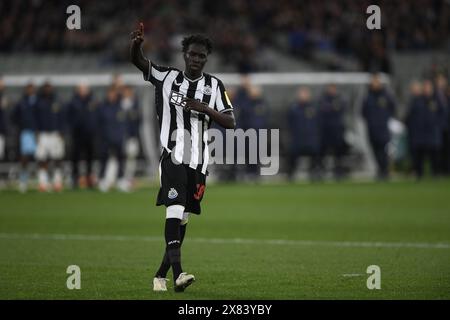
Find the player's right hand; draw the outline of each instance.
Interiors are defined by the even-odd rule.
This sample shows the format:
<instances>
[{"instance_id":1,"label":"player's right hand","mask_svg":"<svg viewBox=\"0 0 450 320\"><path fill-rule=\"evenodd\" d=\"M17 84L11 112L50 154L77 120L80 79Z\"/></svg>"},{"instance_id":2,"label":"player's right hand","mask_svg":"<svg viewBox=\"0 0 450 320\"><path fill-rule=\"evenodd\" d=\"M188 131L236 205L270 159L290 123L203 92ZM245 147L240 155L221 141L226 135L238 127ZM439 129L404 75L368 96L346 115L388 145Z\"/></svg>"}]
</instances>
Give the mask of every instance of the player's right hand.
<instances>
[{"instance_id":1,"label":"player's right hand","mask_svg":"<svg viewBox=\"0 0 450 320\"><path fill-rule=\"evenodd\" d=\"M136 30L131 33L131 35L132 41L138 44L142 43L144 40L144 26L142 22L140 22L139 25L139 29Z\"/></svg>"}]
</instances>

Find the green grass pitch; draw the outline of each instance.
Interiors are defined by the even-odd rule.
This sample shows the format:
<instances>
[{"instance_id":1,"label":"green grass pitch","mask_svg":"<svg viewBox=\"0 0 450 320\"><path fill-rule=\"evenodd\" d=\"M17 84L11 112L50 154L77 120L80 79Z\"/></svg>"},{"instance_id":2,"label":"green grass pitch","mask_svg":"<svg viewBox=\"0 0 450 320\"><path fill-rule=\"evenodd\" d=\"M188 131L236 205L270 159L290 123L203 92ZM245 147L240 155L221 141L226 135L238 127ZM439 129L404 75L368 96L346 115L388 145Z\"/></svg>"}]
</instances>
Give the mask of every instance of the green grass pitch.
<instances>
[{"instance_id":1,"label":"green grass pitch","mask_svg":"<svg viewBox=\"0 0 450 320\"><path fill-rule=\"evenodd\" d=\"M153 293L151 285L152 277L161 260L163 249L164 208L154 206L157 187L142 189L132 194L66 191L61 194L40 194L34 191L24 195L13 191L0 191L0 299L374 299L450 299L450 181L426 181L421 183L406 182L378 183L243 185L211 185L207 187L203 204L203 214L190 219L182 253L184 269L196 275L197 281L183 293L173 293L171 278L168 293ZM378 265L381 270L381 290L369 290L365 284L369 275L365 272L369 265ZM67 290L68 265L78 265L81 270L81 290Z\"/></svg>"}]
</instances>

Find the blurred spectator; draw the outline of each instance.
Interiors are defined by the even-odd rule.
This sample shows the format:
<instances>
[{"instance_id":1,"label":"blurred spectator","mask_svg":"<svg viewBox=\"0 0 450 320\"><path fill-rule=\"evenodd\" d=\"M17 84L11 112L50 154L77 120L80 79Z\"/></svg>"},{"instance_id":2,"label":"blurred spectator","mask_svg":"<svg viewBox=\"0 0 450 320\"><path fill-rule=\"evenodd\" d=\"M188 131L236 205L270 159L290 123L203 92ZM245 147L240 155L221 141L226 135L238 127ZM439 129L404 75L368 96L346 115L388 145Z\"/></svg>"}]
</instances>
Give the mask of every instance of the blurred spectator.
<instances>
[{"instance_id":1,"label":"blurred spectator","mask_svg":"<svg viewBox=\"0 0 450 320\"><path fill-rule=\"evenodd\" d=\"M128 183L123 179L124 175L124 145L127 132L127 123L126 114L120 104L119 93L115 87L111 86L108 90L106 99L99 108L98 113L98 121L100 132L101 143L100 160L100 176L99 187L102 192L106 192L110 189L113 182L106 178L106 167L109 156L114 155L118 163L117 186L120 191L128 191L129 187Z\"/></svg>"},{"instance_id":2,"label":"blurred spectator","mask_svg":"<svg viewBox=\"0 0 450 320\"><path fill-rule=\"evenodd\" d=\"M442 144L438 152L439 154L439 170L441 174L446 175L450 174L450 138L449 134L450 124L450 106L449 104L450 102L448 94L447 96L449 84L447 79L442 73L438 73L434 80L436 90L435 94L437 100L443 109L443 113L441 121L442 131Z\"/></svg>"},{"instance_id":3,"label":"blurred spectator","mask_svg":"<svg viewBox=\"0 0 450 320\"><path fill-rule=\"evenodd\" d=\"M124 83L121 75L119 74L113 74L112 78L111 87L115 89L119 95L119 97L122 93L123 87L124 87Z\"/></svg>"},{"instance_id":4,"label":"blurred spectator","mask_svg":"<svg viewBox=\"0 0 450 320\"><path fill-rule=\"evenodd\" d=\"M384 180L389 177L388 164L387 144L390 140L390 133L388 127L388 123L389 119L395 116L396 108L393 97L385 90L381 81L379 74L374 74L371 79L369 91L363 102L362 113L367 125L369 140L377 165L377 179Z\"/></svg>"},{"instance_id":5,"label":"blurred spectator","mask_svg":"<svg viewBox=\"0 0 450 320\"><path fill-rule=\"evenodd\" d=\"M7 104L6 97L4 93L4 83L2 78L0 76L0 161L4 158L5 154L5 150L6 138L5 140L6 132L6 118L5 111Z\"/></svg>"},{"instance_id":6,"label":"blurred spectator","mask_svg":"<svg viewBox=\"0 0 450 320\"><path fill-rule=\"evenodd\" d=\"M28 163L34 157L36 150L36 131L38 126L36 118L37 98L35 84L30 83L25 87L23 96L14 108L12 116L13 121L18 127L20 134L21 173L20 174L19 189L22 193L27 191L29 174L28 169Z\"/></svg>"},{"instance_id":7,"label":"blurred spectator","mask_svg":"<svg viewBox=\"0 0 450 320\"><path fill-rule=\"evenodd\" d=\"M445 120L447 124L447 131L445 136L447 152L445 153L444 160L444 165L447 169L445 174L450 175L450 82L447 86L446 92L447 110L447 117Z\"/></svg>"},{"instance_id":8,"label":"blurred spectator","mask_svg":"<svg viewBox=\"0 0 450 320\"><path fill-rule=\"evenodd\" d=\"M75 188L87 186L92 189L95 185L95 179L92 171L92 167L97 126L99 125L97 121L97 104L90 89L86 83L82 83L77 86L74 94L67 107L68 120L72 139L72 183ZM80 177L79 170L80 159L84 154L86 162L86 174Z\"/></svg>"},{"instance_id":9,"label":"blurred spectator","mask_svg":"<svg viewBox=\"0 0 450 320\"><path fill-rule=\"evenodd\" d=\"M439 172L438 153L442 143L441 126L444 109L436 96L433 87L433 83L429 80L425 80L421 88L419 83L413 83L411 90L412 96L408 113L406 119L408 129L410 148L413 161L413 165L416 176L420 179L423 175L424 171L424 164L427 158L431 163L432 174L436 176Z\"/></svg>"},{"instance_id":10,"label":"blurred spectator","mask_svg":"<svg viewBox=\"0 0 450 320\"><path fill-rule=\"evenodd\" d=\"M320 119L317 107L313 105L311 95L310 89L306 87L299 87L297 94L297 100L290 108L288 112L288 125L290 136L290 149L288 163L287 173L290 180L294 178L297 165L297 161L299 157L309 157L309 178L313 181L320 179Z\"/></svg>"},{"instance_id":11,"label":"blurred spectator","mask_svg":"<svg viewBox=\"0 0 450 320\"><path fill-rule=\"evenodd\" d=\"M258 131L260 129L267 129L268 127L269 109L263 97L261 88L251 83L251 81L248 75L243 75L241 78L241 85L236 93L233 100L235 105L238 106L238 115L237 126L245 131L251 129ZM245 151L247 164L245 168L248 178L255 180L259 178L258 170L259 164L250 164L250 153L253 148L249 145L249 141L246 141L246 146ZM257 153L256 159L258 163L259 149L259 140L258 138L255 149ZM259 136L257 133L257 139Z\"/></svg>"},{"instance_id":12,"label":"blurred spectator","mask_svg":"<svg viewBox=\"0 0 450 320\"><path fill-rule=\"evenodd\" d=\"M4 91L5 86L2 78L0 74L0 162L6 158L6 145L7 127L6 127L9 114L7 114L8 102L7 98ZM0 170L0 188L2 188L7 177L7 173Z\"/></svg>"},{"instance_id":13,"label":"blurred spectator","mask_svg":"<svg viewBox=\"0 0 450 320\"><path fill-rule=\"evenodd\" d=\"M53 189L56 191L62 191L63 185L62 160L65 154L65 144L63 136L66 123L66 117L64 107L58 100L53 87L50 83L46 82L42 87L37 99L36 110L36 117L38 130L36 156L39 163L38 178L40 191L49 191L50 185L48 172L50 161L53 162Z\"/></svg>"},{"instance_id":14,"label":"blurred spectator","mask_svg":"<svg viewBox=\"0 0 450 320\"><path fill-rule=\"evenodd\" d=\"M338 180L344 177L343 157L346 151L346 144L344 139L345 129L344 117L347 111L347 107L337 91L336 85L331 84L327 86L326 90L319 101L319 109L321 121L321 162L323 165L323 157L326 155L331 154L333 158L333 171L334 177Z\"/></svg>"},{"instance_id":15,"label":"blurred spectator","mask_svg":"<svg viewBox=\"0 0 450 320\"><path fill-rule=\"evenodd\" d=\"M138 100L133 90L130 86L124 86L122 92L121 108L126 112L127 126L127 132L125 144L125 152L126 156L125 171L124 177L128 184L131 185L135 176L136 168L136 161L140 151L140 144L139 133L141 117Z\"/></svg>"}]
</instances>

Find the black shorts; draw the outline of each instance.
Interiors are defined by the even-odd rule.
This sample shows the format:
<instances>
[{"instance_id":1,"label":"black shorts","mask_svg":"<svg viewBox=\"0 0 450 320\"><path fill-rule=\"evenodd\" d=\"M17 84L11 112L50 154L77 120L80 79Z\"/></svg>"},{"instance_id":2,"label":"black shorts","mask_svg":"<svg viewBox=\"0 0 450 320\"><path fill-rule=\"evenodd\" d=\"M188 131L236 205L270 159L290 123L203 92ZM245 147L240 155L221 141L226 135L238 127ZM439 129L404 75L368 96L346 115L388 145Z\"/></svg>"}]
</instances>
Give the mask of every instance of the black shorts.
<instances>
[{"instance_id":1,"label":"black shorts","mask_svg":"<svg viewBox=\"0 0 450 320\"><path fill-rule=\"evenodd\" d=\"M157 198L156 206L164 205L167 207L173 205L181 205L185 207L185 212L200 214L201 210L200 204L205 190L206 176L200 172L191 168L186 164L175 164L172 160L170 154L164 151L160 161L160 189Z\"/></svg>"}]
</instances>

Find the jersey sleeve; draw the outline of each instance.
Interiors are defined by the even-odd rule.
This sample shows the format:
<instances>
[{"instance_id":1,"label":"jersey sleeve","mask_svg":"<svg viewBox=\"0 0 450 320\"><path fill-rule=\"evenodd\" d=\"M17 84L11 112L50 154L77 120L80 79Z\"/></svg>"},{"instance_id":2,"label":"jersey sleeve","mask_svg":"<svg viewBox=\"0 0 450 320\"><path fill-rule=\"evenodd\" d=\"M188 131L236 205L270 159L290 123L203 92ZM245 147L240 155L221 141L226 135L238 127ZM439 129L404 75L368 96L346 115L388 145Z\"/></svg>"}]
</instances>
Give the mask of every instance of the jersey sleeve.
<instances>
[{"instance_id":1,"label":"jersey sleeve","mask_svg":"<svg viewBox=\"0 0 450 320\"><path fill-rule=\"evenodd\" d=\"M222 113L223 112L229 112L233 111L233 107L224 87L223 83L219 80L218 82L217 91L216 97L215 110Z\"/></svg>"},{"instance_id":2,"label":"jersey sleeve","mask_svg":"<svg viewBox=\"0 0 450 320\"><path fill-rule=\"evenodd\" d=\"M144 72L143 73L144 80L151 82L155 86L159 84L164 81L165 78L170 70L170 68L168 67L159 66L150 61L149 60L148 66L149 64L149 68L148 71Z\"/></svg>"}]
</instances>

